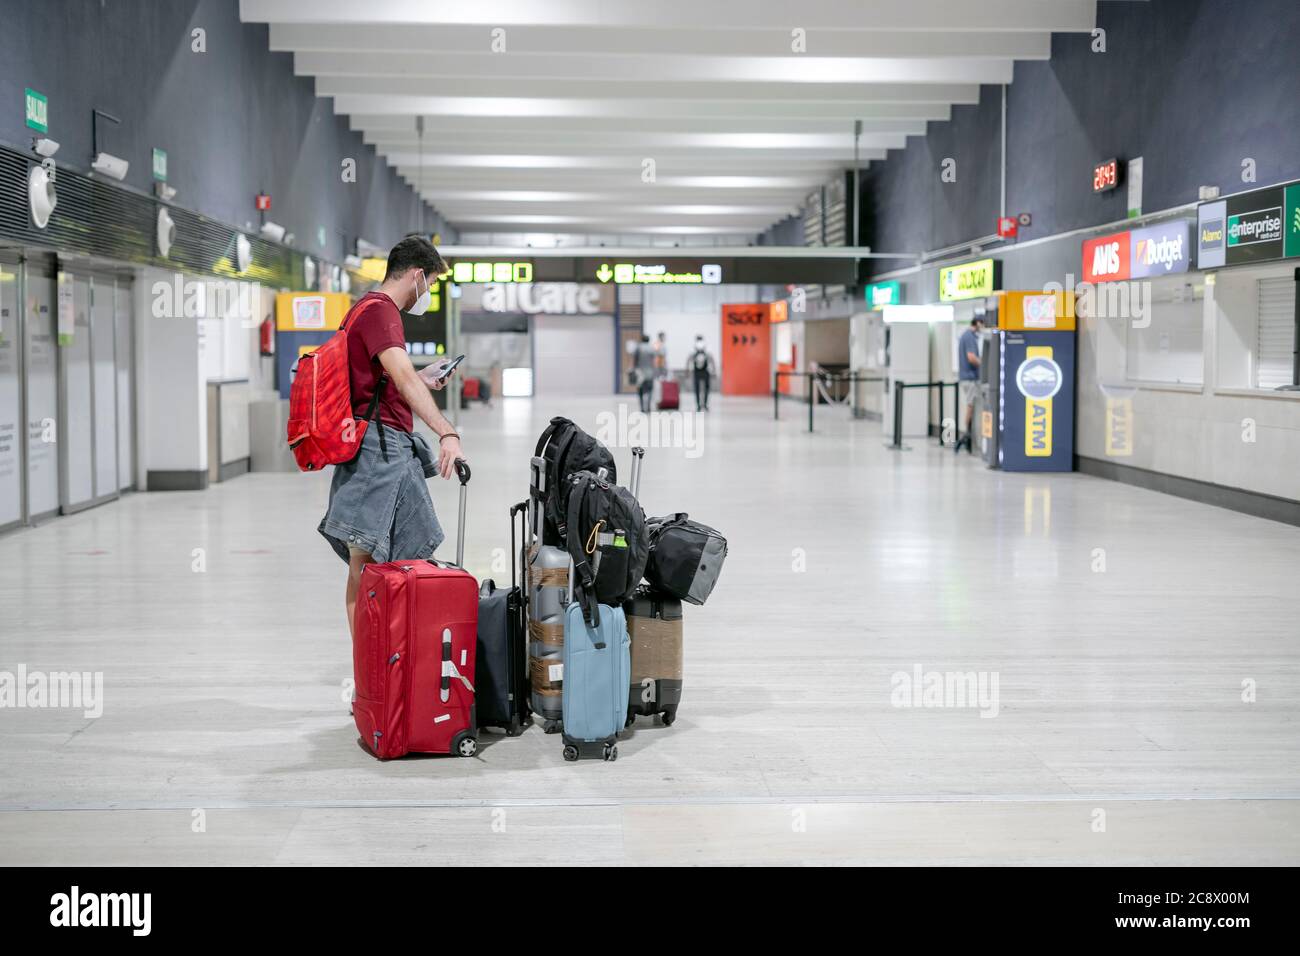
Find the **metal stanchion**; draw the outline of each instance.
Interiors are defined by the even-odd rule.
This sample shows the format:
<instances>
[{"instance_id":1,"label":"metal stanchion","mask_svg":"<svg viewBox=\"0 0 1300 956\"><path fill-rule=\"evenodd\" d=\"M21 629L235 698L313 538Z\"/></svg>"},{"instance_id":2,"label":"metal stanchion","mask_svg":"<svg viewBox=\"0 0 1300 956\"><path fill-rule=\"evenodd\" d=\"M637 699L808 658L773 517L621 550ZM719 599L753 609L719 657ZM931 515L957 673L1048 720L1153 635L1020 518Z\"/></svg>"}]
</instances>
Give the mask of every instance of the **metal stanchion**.
<instances>
[{"instance_id":1,"label":"metal stanchion","mask_svg":"<svg viewBox=\"0 0 1300 956\"><path fill-rule=\"evenodd\" d=\"M774 403L774 420L779 420L779 403L781 370L774 371L773 397Z\"/></svg>"}]
</instances>

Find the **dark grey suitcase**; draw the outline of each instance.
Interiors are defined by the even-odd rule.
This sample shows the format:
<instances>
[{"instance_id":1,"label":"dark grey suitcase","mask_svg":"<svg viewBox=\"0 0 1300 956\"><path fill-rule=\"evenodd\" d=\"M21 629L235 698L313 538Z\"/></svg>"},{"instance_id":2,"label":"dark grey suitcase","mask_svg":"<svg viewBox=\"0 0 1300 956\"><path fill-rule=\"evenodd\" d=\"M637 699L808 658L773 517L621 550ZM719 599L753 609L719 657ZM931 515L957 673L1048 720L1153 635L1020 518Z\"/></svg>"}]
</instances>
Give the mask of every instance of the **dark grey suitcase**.
<instances>
[{"instance_id":1,"label":"dark grey suitcase","mask_svg":"<svg viewBox=\"0 0 1300 956\"><path fill-rule=\"evenodd\" d=\"M516 518L526 514L527 502L511 507L511 588L497 588L491 579L485 580L480 589L476 675L477 725L501 727L510 736L520 735L531 716L523 601L523 594L517 580L515 562L519 560L515 535Z\"/></svg>"}]
</instances>

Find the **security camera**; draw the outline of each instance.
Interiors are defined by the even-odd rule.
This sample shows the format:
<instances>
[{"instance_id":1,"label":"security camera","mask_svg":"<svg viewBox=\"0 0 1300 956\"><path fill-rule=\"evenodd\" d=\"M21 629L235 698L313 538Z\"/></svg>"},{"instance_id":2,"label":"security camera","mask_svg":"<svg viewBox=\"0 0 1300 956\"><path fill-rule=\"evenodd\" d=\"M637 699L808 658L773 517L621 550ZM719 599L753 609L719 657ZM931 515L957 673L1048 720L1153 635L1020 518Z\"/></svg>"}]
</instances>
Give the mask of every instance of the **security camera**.
<instances>
[{"instance_id":1,"label":"security camera","mask_svg":"<svg viewBox=\"0 0 1300 956\"><path fill-rule=\"evenodd\" d=\"M33 139L33 150L39 155L46 158L52 157L56 154L60 147L58 142L46 137L37 137Z\"/></svg>"},{"instance_id":2,"label":"security camera","mask_svg":"<svg viewBox=\"0 0 1300 956\"><path fill-rule=\"evenodd\" d=\"M282 242L285 237L285 227L273 222L267 221L260 228L260 235L267 240L277 242Z\"/></svg>"},{"instance_id":3,"label":"security camera","mask_svg":"<svg viewBox=\"0 0 1300 956\"><path fill-rule=\"evenodd\" d=\"M159 181L154 183L154 190L157 197L165 201L170 202L177 195L177 190L173 187L164 182Z\"/></svg>"},{"instance_id":4,"label":"security camera","mask_svg":"<svg viewBox=\"0 0 1300 956\"><path fill-rule=\"evenodd\" d=\"M246 272L251 265L252 257L251 243L245 235L239 234L236 238L235 246L237 271L242 272Z\"/></svg>"},{"instance_id":5,"label":"security camera","mask_svg":"<svg viewBox=\"0 0 1300 956\"><path fill-rule=\"evenodd\" d=\"M44 164L32 168L29 174L28 188L30 210L33 222L40 229L46 228L50 217L57 204L57 194L54 183L55 176L52 162L47 160L49 165Z\"/></svg>"},{"instance_id":6,"label":"security camera","mask_svg":"<svg viewBox=\"0 0 1300 956\"><path fill-rule=\"evenodd\" d=\"M99 152L92 164L92 169L120 181L124 179L129 168L128 161L104 152Z\"/></svg>"},{"instance_id":7,"label":"security camera","mask_svg":"<svg viewBox=\"0 0 1300 956\"><path fill-rule=\"evenodd\" d=\"M159 254L163 258L168 258L172 246L175 240L176 231L174 223L167 209L163 208L158 211L156 229L156 235Z\"/></svg>"}]
</instances>

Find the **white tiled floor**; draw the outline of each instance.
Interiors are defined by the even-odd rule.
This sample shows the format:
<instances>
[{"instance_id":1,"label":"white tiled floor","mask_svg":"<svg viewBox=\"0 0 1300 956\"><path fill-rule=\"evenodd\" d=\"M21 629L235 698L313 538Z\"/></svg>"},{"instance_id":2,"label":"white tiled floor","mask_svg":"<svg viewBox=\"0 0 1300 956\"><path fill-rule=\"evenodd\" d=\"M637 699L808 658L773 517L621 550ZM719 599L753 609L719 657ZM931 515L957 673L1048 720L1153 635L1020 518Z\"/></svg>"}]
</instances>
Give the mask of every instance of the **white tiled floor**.
<instances>
[{"instance_id":1,"label":"white tiled floor","mask_svg":"<svg viewBox=\"0 0 1300 956\"><path fill-rule=\"evenodd\" d=\"M640 720L613 764L562 761L559 740L532 729L520 739L489 738L476 759L424 758L379 764L360 749L340 691L351 661L342 612L343 566L315 532L327 489L326 476L251 474L201 493L137 494L105 507L0 538L0 670L103 671L106 704L99 720L71 710L0 709L0 859L9 862L501 862L1278 863L1300 863L1300 629L1295 612L1300 529L1082 476L1005 475L921 442L904 454L884 449L879 426L826 410L811 436L797 405L775 424L768 400L728 399L704 420L698 458L679 447L649 449L642 498L651 514L682 509L724 531L732 546L722 581L707 607L687 609L686 689L679 720L671 729ZM531 445L547 416L564 411L594 430L604 403L511 401L466 413L462 428L474 470L466 563L477 575L507 579L508 504L524 498ZM998 677L998 711L891 706L891 678L919 666L925 671L980 671ZM443 522L454 532L455 486L433 483ZM193 832L194 810L203 809L207 832ZM1243 681L1254 681L1256 702L1243 702Z\"/></svg>"}]
</instances>

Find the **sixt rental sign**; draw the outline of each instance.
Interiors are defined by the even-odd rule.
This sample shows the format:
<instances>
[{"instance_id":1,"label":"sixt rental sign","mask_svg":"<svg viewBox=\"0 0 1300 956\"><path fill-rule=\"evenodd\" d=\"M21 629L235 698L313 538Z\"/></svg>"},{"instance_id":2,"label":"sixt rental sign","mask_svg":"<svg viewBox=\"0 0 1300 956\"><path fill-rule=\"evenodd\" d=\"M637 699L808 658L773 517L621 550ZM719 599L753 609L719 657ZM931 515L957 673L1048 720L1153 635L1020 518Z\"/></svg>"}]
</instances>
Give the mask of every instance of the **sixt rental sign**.
<instances>
[{"instance_id":1,"label":"sixt rental sign","mask_svg":"<svg viewBox=\"0 0 1300 956\"><path fill-rule=\"evenodd\" d=\"M1090 239L1083 243L1082 270L1085 281L1093 283L1145 278L1188 271L1190 263L1189 220L1175 221Z\"/></svg>"}]
</instances>

